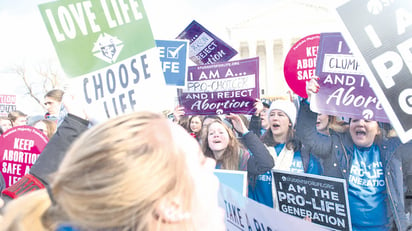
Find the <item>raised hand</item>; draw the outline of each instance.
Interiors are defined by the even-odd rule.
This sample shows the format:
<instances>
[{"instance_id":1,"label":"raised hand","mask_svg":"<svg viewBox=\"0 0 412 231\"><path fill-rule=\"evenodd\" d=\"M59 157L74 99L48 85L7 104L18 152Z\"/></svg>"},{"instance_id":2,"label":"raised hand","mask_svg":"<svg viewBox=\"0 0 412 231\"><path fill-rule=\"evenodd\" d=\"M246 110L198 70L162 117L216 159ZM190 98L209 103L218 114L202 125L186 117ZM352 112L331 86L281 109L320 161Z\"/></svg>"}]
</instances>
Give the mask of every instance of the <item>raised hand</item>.
<instances>
[{"instance_id":1,"label":"raised hand","mask_svg":"<svg viewBox=\"0 0 412 231\"><path fill-rule=\"evenodd\" d=\"M319 92L320 87L317 81L319 80L319 77L315 77L317 76L314 77L310 79L312 80L307 81L306 84L306 92L308 96L309 100L312 94L315 94Z\"/></svg>"},{"instance_id":2,"label":"raised hand","mask_svg":"<svg viewBox=\"0 0 412 231\"><path fill-rule=\"evenodd\" d=\"M234 129L241 134L244 134L248 132L249 131L245 124L243 122L239 115L231 113L228 115L226 115L226 119L228 119L230 120L232 124Z\"/></svg>"},{"instance_id":3,"label":"raised hand","mask_svg":"<svg viewBox=\"0 0 412 231\"><path fill-rule=\"evenodd\" d=\"M261 100L257 98L255 101L254 106L255 110L256 108L255 115L258 116L259 116L262 111L263 111L264 107L264 106Z\"/></svg>"}]
</instances>

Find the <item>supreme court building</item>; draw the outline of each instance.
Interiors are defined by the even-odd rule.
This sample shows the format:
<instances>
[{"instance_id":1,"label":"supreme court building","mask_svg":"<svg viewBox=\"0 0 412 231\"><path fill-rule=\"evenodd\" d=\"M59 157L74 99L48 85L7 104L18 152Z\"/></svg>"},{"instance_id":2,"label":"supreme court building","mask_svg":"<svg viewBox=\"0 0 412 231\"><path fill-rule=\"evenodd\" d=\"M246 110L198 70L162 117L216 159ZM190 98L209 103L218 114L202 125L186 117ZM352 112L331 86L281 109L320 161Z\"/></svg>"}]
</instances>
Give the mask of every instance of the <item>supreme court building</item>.
<instances>
[{"instance_id":1,"label":"supreme court building","mask_svg":"<svg viewBox=\"0 0 412 231\"><path fill-rule=\"evenodd\" d=\"M283 69L284 60L290 49L297 41L309 35L327 32L340 32L342 27L339 22L335 9L338 1L322 0L315 1L299 0L280 0L274 4L273 8L263 9L261 13L227 28L231 45L239 52L237 59L244 59L258 56L260 61L260 80L261 98L270 98L274 96L285 95L290 90L284 78Z\"/></svg>"}]
</instances>

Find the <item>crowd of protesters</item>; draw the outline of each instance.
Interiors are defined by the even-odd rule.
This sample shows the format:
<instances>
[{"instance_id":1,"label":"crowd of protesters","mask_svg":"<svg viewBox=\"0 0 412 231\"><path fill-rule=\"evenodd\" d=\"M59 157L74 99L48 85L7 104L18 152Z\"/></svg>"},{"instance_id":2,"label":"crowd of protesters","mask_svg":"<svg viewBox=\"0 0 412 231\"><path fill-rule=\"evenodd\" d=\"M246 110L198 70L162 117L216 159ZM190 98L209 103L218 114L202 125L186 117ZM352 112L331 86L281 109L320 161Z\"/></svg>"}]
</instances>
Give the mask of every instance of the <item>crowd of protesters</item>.
<instances>
[{"instance_id":1,"label":"crowd of protesters","mask_svg":"<svg viewBox=\"0 0 412 231\"><path fill-rule=\"evenodd\" d=\"M57 129L58 117L61 106L62 98L64 91L59 89L53 89L45 94L44 99L44 104L46 109L46 113L42 116L38 117L34 116L30 116L19 110L9 112L7 116L0 116L0 134L1 135L11 128L21 126L31 126L37 129L46 136L49 140L53 136ZM5 187L5 182L1 172L0 173L0 190L3 190Z\"/></svg>"},{"instance_id":2,"label":"crowd of protesters","mask_svg":"<svg viewBox=\"0 0 412 231\"><path fill-rule=\"evenodd\" d=\"M32 124L46 135L50 141L29 173L20 180L36 185L38 190L28 193L20 183L3 190L2 199L7 202L0 225L0 230L218 230L224 230L222 210L217 206L217 180L213 175L213 169L248 171L248 197L267 206L277 209L271 171L274 169L299 173L322 175L346 180L352 224L352 230L411 230L412 194L412 143L402 144L388 124L362 119L352 119L344 120L332 115L316 114L309 109L310 98L288 97L274 100L256 99L254 115L185 115L184 108L180 106L166 113L138 112L120 116L90 128L87 115L81 110L73 110L77 105L70 100L63 102L68 115L61 116L63 91L55 90L45 95L45 104L48 110L44 118ZM12 127L26 124L27 116L21 112L12 112L8 117L0 117L2 131ZM319 86L315 80L311 80L307 87L308 95L316 94ZM371 180L380 184L363 184Z\"/></svg>"}]
</instances>

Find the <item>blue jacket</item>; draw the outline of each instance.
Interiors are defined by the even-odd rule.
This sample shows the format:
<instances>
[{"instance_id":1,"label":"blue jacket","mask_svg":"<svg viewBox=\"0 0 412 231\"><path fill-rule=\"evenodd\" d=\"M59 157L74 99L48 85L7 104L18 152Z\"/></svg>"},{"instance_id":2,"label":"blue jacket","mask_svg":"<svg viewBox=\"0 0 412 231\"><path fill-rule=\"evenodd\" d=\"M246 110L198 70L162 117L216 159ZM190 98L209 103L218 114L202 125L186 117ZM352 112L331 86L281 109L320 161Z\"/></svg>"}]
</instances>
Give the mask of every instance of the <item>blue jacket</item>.
<instances>
[{"instance_id":1,"label":"blue jacket","mask_svg":"<svg viewBox=\"0 0 412 231\"><path fill-rule=\"evenodd\" d=\"M273 200L273 192L272 185L273 181L272 179L273 175L271 170L273 167L269 170L254 177L254 179L250 179L248 187L248 197L269 207L274 207ZM294 161L302 161L304 170L305 174L306 173L321 175L322 171L320 163L314 156L300 151L296 151L294 154Z\"/></svg>"},{"instance_id":2,"label":"blue jacket","mask_svg":"<svg viewBox=\"0 0 412 231\"><path fill-rule=\"evenodd\" d=\"M307 103L302 102L300 106L296 128L296 132L305 145L310 146L312 153L323 159L327 160L329 164L324 167L325 175L342 178L348 182L354 149L354 144L348 132L342 133L332 132L330 136L323 136L317 133L315 124L317 115L311 111ZM402 144L398 138L392 138L387 140L382 140L378 145L385 174L385 179L389 202L389 206L393 215L393 219L398 230L406 230L410 222L406 214L404 199L406 191L412 187L412 185L408 185L404 183L404 179L412 172L412 143Z\"/></svg>"},{"instance_id":3,"label":"blue jacket","mask_svg":"<svg viewBox=\"0 0 412 231\"><path fill-rule=\"evenodd\" d=\"M266 205L273 208L272 176L272 172L271 171L275 165L274 160L272 156L268 150L264 148L266 150L258 151L252 151L248 161L248 165L247 169L249 182L248 183L248 197L258 202ZM319 176L322 172L322 169L320 163L317 158L310 154L307 148L303 147L294 153L294 159L301 159L303 164L304 172L307 173L318 174ZM257 142L261 143L260 140L256 140L257 136L253 134L255 140L249 139L248 142Z\"/></svg>"}]
</instances>

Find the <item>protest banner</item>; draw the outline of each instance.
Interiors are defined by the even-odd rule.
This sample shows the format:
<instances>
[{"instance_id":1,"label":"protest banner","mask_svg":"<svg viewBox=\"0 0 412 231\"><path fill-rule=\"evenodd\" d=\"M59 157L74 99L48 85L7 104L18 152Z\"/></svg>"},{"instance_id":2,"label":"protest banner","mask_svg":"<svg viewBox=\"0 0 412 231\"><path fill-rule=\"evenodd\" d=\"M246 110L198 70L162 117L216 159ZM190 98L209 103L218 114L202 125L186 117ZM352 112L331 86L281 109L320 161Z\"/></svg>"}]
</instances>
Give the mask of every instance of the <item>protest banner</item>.
<instances>
[{"instance_id":1,"label":"protest banner","mask_svg":"<svg viewBox=\"0 0 412 231\"><path fill-rule=\"evenodd\" d=\"M180 105L184 106L186 115L210 115L234 113L241 114L254 114L254 103L256 98L259 98L259 59L257 57L248 59L240 60L235 61L208 65L190 66L188 70L187 83L187 88L183 89L178 89L178 96Z\"/></svg>"},{"instance_id":2,"label":"protest banner","mask_svg":"<svg viewBox=\"0 0 412 231\"><path fill-rule=\"evenodd\" d=\"M273 170L274 183L276 192L276 196L277 208L283 212L301 218L310 217L312 222L335 230L351 230L351 222L347 192L346 181L342 179L302 173L294 173L278 170Z\"/></svg>"},{"instance_id":3,"label":"protest banner","mask_svg":"<svg viewBox=\"0 0 412 231\"><path fill-rule=\"evenodd\" d=\"M284 73L285 79L288 85L292 91L303 98L307 98L306 87L306 82L315 76L316 66L316 61L318 49L320 34L314 34L305 37L296 42L289 51L285 59L284 66Z\"/></svg>"},{"instance_id":4,"label":"protest banner","mask_svg":"<svg viewBox=\"0 0 412 231\"><path fill-rule=\"evenodd\" d=\"M198 65L211 64L228 61L237 54L237 51L197 22L198 21L193 20L177 37L179 39L185 39L190 41L189 48L189 57L192 61Z\"/></svg>"},{"instance_id":5,"label":"protest banner","mask_svg":"<svg viewBox=\"0 0 412 231\"><path fill-rule=\"evenodd\" d=\"M320 89L318 93L313 95L311 99L311 110L323 114L332 115L350 118L373 120L384 122L389 122L381 104L375 95L362 71L357 58L351 52L341 33L321 33L320 37L316 68L316 74L319 78Z\"/></svg>"},{"instance_id":6,"label":"protest banner","mask_svg":"<svg viewBox=\"0 0 412 231\"><path fill-rule=\"evenodd\" d=\"M215 168L214 173L218 178L220 183L225 185L231 188L242 195L246 197L247 195L247 172L245 171L226 170L222 169L216 169Z\"/></svg>"},{"instance_id":7,"label":"protest banner","mask_svg":"<svg viewBox=\"0 0 412 231\"><path fill-rule=\"evenodd\" d=\"M0 116L7 116L9 112L17 110L16 109L16 95L0 95Z\"/></svg>"},{"instance_id":8,"label":"protest banner","mask_svg":"<svg viewBox=\"0 0 412 231\"><path fill-rule=\"evenodd\" d=\"M412 2L407 0L375 1L346 1L336 9L340 19L343 24L343 35L350 48L354 54L359 60L362 69L372 88L382 105L395 130L401 141L405 143L412 138L412 83L410 80L412 76L412 54L411 50L412 46Z\"/></svg>"},{"instance_id":9,"label":"protest banner","mask_svg":"<svg viewBox=\"0 0 412 231\"><path fill-rule=\"evenodd\" d=\"M71 87L76 90L89 108L93 108L94 114L103 114L107 119L122 114L141 109L162 111L169 106L162 87L166 87L157 49L144 7L141 0L133 0L125 2L90 0L61 0L39 5L40 11L54 46L64 72L71 78Z\"/></svg>"},{"instance_id":10,"label":"protest banner","mask_svg":"<svg viewBox=\"0 0 412 231\"><path fill-rule=\"evenodd\" d=\"M0 161L1 171L6 183L6 187L8 187L16 182L24 175L28 173L30 169L41 153L48 142L48 138L44 133L33 127L29 126L18 126L8 129L0 138Z\"/></svg>"},{"instance_id":11,"label":"protest banner","mask_svg":"<svg viewBox=\"0 0 412 231\"><path fill-rule=\"evenodd\" d=\"M186 78L188 66L187 62L188 52L188 40L156 40L156 45L159 51L160 58L165 79L167 85L171 86L182 87L186 87Z\"/></svg>"},{"instance_id":12,"label":"protest banner","mask_svg":"<svg viewBox=\"0 0 412 231\"><path fill-rule=\"evenodd\" d=\"M329 230L316 224L305 221L304 220L281 212L243 196L231 188L223 184L221 184L219 188L219 194L218 196L219 206L225 210L225 222L227 231L279 231L302 230L309 230L314 231Z\"/></svg>"}]
</instances>

